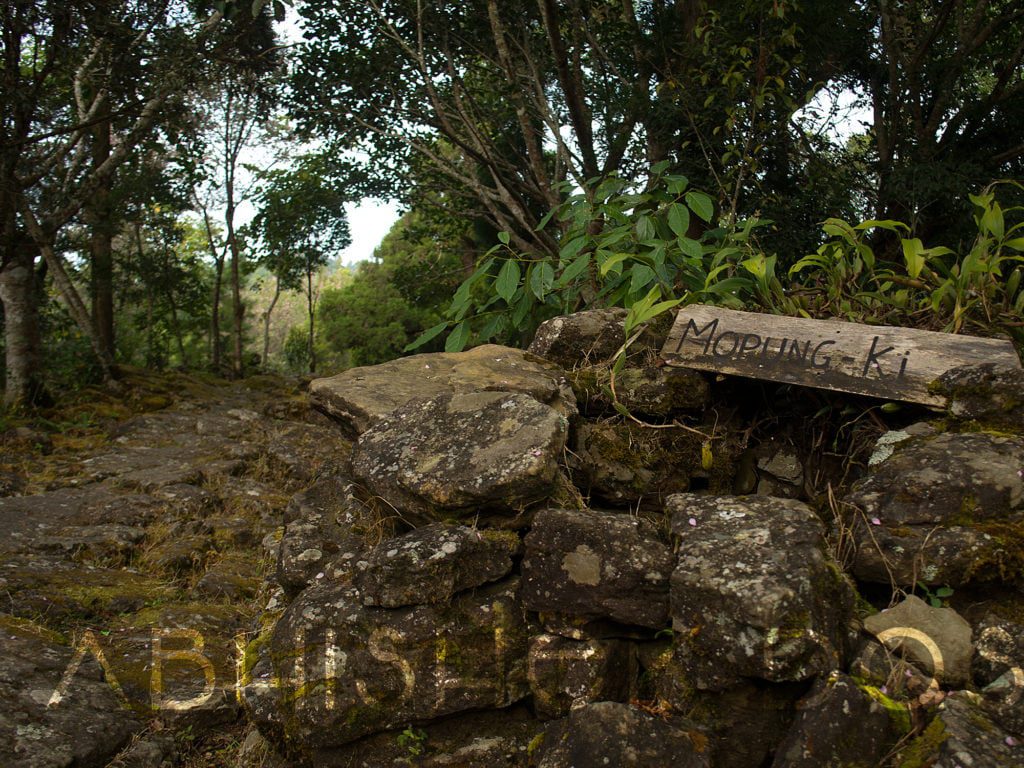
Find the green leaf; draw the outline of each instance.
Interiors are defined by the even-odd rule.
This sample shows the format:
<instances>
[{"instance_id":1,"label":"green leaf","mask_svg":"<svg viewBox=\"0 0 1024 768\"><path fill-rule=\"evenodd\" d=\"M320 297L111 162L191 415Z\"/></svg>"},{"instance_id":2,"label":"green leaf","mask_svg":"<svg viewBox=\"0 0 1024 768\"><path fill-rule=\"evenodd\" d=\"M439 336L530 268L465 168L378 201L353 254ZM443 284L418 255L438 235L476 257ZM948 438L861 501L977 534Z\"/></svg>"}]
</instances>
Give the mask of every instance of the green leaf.
<instances>
[{"instance_id":1,"label":"green leaf","mask_svg":"<svg viewBox=\"0 0 1024 768\"><path fill-rule=\"evenodd\" d=\"M707 194L693 190L685 194L685 199L690 209L706 222L710 223L714 214L714 205L712 200Z\"/></svg>"},{"instance_id":2,"label":"green leaf","mask_svg":"<svg viewBox=\"0 0 1024 768\"><path fill-rule=\"evenodd\" d=\"M678 237L677 242L682 253L694 260L699 261L703 259L703 249L701 245L698 241L688 237Z\"/></svg>"},{"instance_id":3,"label":"green leaf","mask_svg":"<svg viewBox=\"0 0 1024 768\"><path fill-rule=\"evenodd\" d=\"M497 236L499 241L504 245L508 245L510 241L510 234L506 231L500 231Z\"/></svg>"},{"instance_id":4,"label":"green leaf","mask_svg":"<svg viewBox=\"0 0 1024 768\"><path fill-rule=\"evenodd\" d=\"M648 215L644 214L639 217L636 223L636 227L637 237L639 241L645 241L653 239L656 235L654 223Z\"/></svg>"},{"instance_id":5,"label":"green leaf","mask_svg":"<svg viewBox=\"0 0 1024 768\"><path fill-rule=\"evenodd\" d=\"M951 596L954 594L954 590L947 586L943 586L936 589L934 593L936 597L942 598L946 598Z\"/></svg>"},{"instance_id":6,"label":"green leaf","mask_svg":"<svg viewBox=\"0 0 1024 768\"><path fill-rule=\"evenodd\" d=\"M547 261L543 261L535 264L530 279L530 289L540 302L543 302L546 296L550 291L553 285L555 276L553 266Z\"/></svg>"},{"instance_id":7,"label":"green leaf","mask_svg":"<svg viewBox=\"0 0 1024 768\"><path fill-rule=\"evenodd\" d=\"M516 305L511 318L512 326L517 329L521 329L534 304L533 298L533 294L528 291L521 291L519 295Z\"/></svg>"},{"instance_id":8,"label":"green leaf","mask_svg":"<svg viewBox=\"0 0 1024 768\"><path fill-rule=\"evenodd\" d=\"M507 259L503 265L495 282L495 291L509 304L518 287L521 275L520 267L515 259Z\"/></svg>"},{"instance_id":9,"label":"green leaf","mask_svg":"<svg viewBox=\"0 0 1024 768\"><path fill-rule=\"evenodd\" d=\"M653 269L646 265L642 264L635 264L631 270L631 281L630 292L638 292L651 282L656 279L656 275Z\"/></svg>"},{"instance_id":10,"label":"green leaf","mask_svg":"<svg viewBox=\"0 0 1024 768\"><path fill-rule=\"evenodd\" d=\"M506 315L503 313L494 315L481 331L479 335L479 340L481 343L489 340L504 329L507 319Z\"/></svg>"},{"instance_id":11,"label":"green leaf","mask_svg":"<svg viewBox=\"0 0 1024 768\"><path fill-rule=\"evenodd\" d=\"M591 254L587 253L576 258L561 274L557 282L558 287L563 287L571 282L585 271L589 265L591 260Z\"/></svg>"},{"instance_id":12,"label":"green leaf","mask_svg":"<svg viewBox=\"0 0 1024 768\"><path fill-rule=\"evenodd\" d=\"M924 247L922 242L919 238L902 239L902 246L907 272L910 277L916 279L920 274L925 264Z\"/></svg>"},{"instance_id":13,"label":"green leaf","mask_svg":"<svg viewBox=\"0 0 1024 768\"><path fill-rule=\"evenodd\" d=\"M900 229L909 232L911 227L902 222L894 220L866 220L856 225L854 229L860 231L872 228L880 228L895 232Z\"/></svg>"},{"instance_id":14,"label":"green leaf","mask_svg":"<svg viewBox=\"0 0 1024 768\"><path fill-rule=\"evenodd\" d=\"M588 239L587 235L581 235L568 241L560 247L559 254L559 261L566 262L575 257L586 244Z\"/></svg>"},{"instance_id":15,"label":"green leaf","mask_svg":"<svg viewBox=\"0 0 1024 768\"><path fill-rule=\"evenodd\" d=\"M535 229L535 231L542 231L549 222L552 217L556 212L557 208L550 209L542 218Z\"/></svg>"},{"instance_id":16,"label":"green leaf","mask_svg":"<svg viewBox=\"0 0 1024 768\"><path fill-rule=\"evenodd\" d=\"M469 338L469 326L466 320L458 323L446 339L445 348L445 352L458 352L463 350Z\"/></svg>"},{"instance_id":17,"label":"green leaf","mask_svg":"<svg viewBox=\"0 0 1024 768\"><path fill-rule=\"evenodd\" d=\"M668 222L669 226L675 235L679 238L686 238L690 224L690 214L688 209L683 205L678 203L674 203L669 207L668 214Z\"/></svg>"},{"instance_id":18,"label":"green leaf","mask_svg":"<svg viewBox=\"0 0 1024 768\"><path fill-rule=\"evenodd\" d=\"M423 332L413 341L403 348L403 352L407 352L419 348L443 332L448 326L448 322L441 322Z\"/></svg>"},{"instance_id":19,"label":"green leaf","mask_svg":"<svg viewBox=\"0 0 1024 768\"><path fill-rule=\"evenodd\" d=\"M622 252L612 255L600 264L600 273L602 277L606 276L610 271L627 259L632 258L633 254Z\"/></svg>"},{"instance_id":20,"label":"green leaf","mask_svg":"<svg viewBox=\"0 0 1024 768\"><path fill-rule=\"evenodd\" d=\"M992 203L991 207L986 210L982 216L980 224L982 230L989 233L1000 239L1004 236L1004 218L1002 210L998 203Z\"/></svg>"}]
</instances>

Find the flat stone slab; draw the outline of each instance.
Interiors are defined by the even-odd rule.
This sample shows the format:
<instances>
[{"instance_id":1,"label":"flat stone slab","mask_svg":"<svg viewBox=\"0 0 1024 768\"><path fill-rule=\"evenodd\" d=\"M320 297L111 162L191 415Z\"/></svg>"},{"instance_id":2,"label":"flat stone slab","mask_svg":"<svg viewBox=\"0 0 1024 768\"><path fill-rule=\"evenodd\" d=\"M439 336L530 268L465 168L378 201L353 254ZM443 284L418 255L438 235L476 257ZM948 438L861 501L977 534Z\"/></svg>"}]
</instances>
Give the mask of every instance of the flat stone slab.
<instances>
[{"instance_id":1,"label":"flat stone slab","mask_svg":"<svg viewBox=\"0 0 1024 768\"><path fill-rule=\"evenodd\" d=\"M445 603L461 591L503 578L513 569L512 557L520 548L520 539L514 531L479 530L463 526L440 523L434 523L386 541L364 554L355 581L361 592L364 605L391 608L424 604Z\"/></svg>"},{"instance_id":2,"label":"flat stone slab","mask_svg":"<svg viewBox=\"0 0 1024 768\"><path fill-rule=\"evenodd\" d=\"M359 438L352 456L352 471L369 489L400 510L435 519L446 511L517 510L546 498L552 492L568 431L567 418L526 394L502 392L475 392L463 394L444 394L431 399L411 402L383 417Z\"/></svg>"},{"instance_id":3,"label":"flat stone slab","mask_svg":"<svg viewBox=\"0 0 1024 768\"><path fill-rule=\"evenodd\" d=\"M855 484L844 501L861 511L851 521L857 549L851 571L857 578L878 583L911 586L916 582L957 586L970 581L1011 580L1024 574L1024 549L1020 543L1024 526L1024 439L984 433L944 434L917 436L889 433L878 447L869 473Z\"/></svg>"},{"instance_id":4,"label":"flat stone slab","mask_svg":"<svg viewBox=\"0 0 1024 768\"><path fill-rule=\"evenodd\" d=\"M483 345L464 352L423 354L402 358L378 365L351 369L332 377L314 380L310 385L310 396L313 406L337 420L348 434L354 437L364 432L386 415L414 400L427 399L444 394L484 391L516 392L526 394L543 403L551 405L568 417L576 412L575 399L560 368L517 349L495 345Z\"/></svg>"},{"instance_id":5,"label":"flat stone slab","mask_svg":"<svg viewBox=\"0 0 1024 768\"><path fill-rule=\"evenodd\" d=\"M526 553L522 565L522 599L529 610L560 613L585 617L606 617L622 623L660 629L668 624L668 583L673 561L669 547L658 538L653 526L628 514L552 509L545 509L536 513L531 531L525 538Z\"/></svg>"},{"instance_id":6,"label":"flat stone slab","mask_svg":"<svg viewBox=\"0 0 1024 768\"><path fill-rule=\"evenodd\" d=\"M852 616L853 589L828 554L824 524L809 506L796 500L764 497L714 497L680 493L669 498L666 509L672 516L672 531L678 538L678 561L671 580L671 611L680 653L698 688L716 689L750 676L773 682L802 681L839 667L845 647L846 627Z\"/></svg>"}]
</instances>

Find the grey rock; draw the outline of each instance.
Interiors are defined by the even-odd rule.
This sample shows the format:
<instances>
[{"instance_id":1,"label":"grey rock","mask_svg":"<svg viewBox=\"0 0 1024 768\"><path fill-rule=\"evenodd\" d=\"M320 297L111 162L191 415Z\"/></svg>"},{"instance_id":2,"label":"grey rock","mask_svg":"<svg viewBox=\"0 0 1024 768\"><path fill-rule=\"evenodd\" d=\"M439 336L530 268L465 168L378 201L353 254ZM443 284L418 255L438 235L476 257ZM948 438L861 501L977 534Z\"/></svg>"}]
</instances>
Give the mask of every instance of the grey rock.
<instances>
[{"instance_id":1,"label":"grey rock","mask_svg":"<svg viewBox=\"0 0 1024 768\"><path fill-rule=\"evenodd\" d=\"M1024 439L979 433L911 437L891 446L893 452L856 483L845 501L864 512L853 519L852 530L858 548L852 568L855 576L866 581L911 586L917 581L956 587L973 580L1011 580L1024 572L1024 557L1019 542L1019 531L1024 522L1024 480L1019 473L1024 463Z\"/></svg>"},{"instance_id":2,"label":"grey rock","mask_svg":"<svg viewBox=\"0 0 1024 768\"><path fill-rule=\"evenodd\" d=\"M900 646L911 661L946 685L960 688L969 681L971 674L971 660L973 651L971 626L952 609L932 607L916 596L910 595L897 605L865 619L864 628L889 647Z\"/></svg>"},{"instance_id":3,"label":"grey rock","mask_svg":"<svg viewBox=\"0 0 1024 768\"><path fill-rule=\"evenodd\" d=\"M628 702L635 695L638 666L632 643L614 639L602 640L590 638L573 641L559 635L541 634L531 638L529 656L529 677L535 713L543 719L565 717L574 706L600 701Z\"/></svg>"},{"instance_id":4,"label":"grey rock","mask_svg":"<svg viewBox=\"0 0 1024 768\"><path fill-rule=\"evenodd\" d=\"M329 562L343 558L354 561L366 546L365 539L358 531L367 529L371 520L371 511L357 498L354 486L344 477L333 475L321 478L306 490L294 496L288 504L285 514L285 529L280 541L276 573L277 582L291 595L297 594L316 580L317 575L323 573Z\"/></svg>"},{"instance_id":5,"label":"grey rock","mask_svg":"<svg viewBox=\"0 0 1024 768\"><path fill-rule=\"evenodd\" d=\"M333 377L314 380L309 387L312 404L338 421L349 436L355 437L364 432L383 417L415 400L429 399L444 394L462 394L480 391L492 391L522 393L553 407L565 416L576 414L575 400L561 370L556 366L528 355L521 350L494 345L483 345L465 352L415 355L374 366L351 369Z\"/></svg>"},{"instance_id":6,"label":"grey rock","mask_svg":"<svg viewBox=\"0 0 1024 768\"><path fill-rule=\"evenodd\" d=\"M575 709L566 718L552 722L546 730L538 764L539 768L596 768L606 766L626 768L663 768L670 765L679 768L710 768L711 763L702 751L707 740L693 725L680 719L663 720L626 704L610 702L598 702Z\"/></svg>"},{"instance_id":7,"label":"grey rock","mask_svg":"<svg viewBox=\"0 0 1024 768\"><path fill-rule=\"evenodd\" d=\"M625 321L627 310L620 308L603 308L584 311L551 319L542 323L528 349L531 353L550 360L567 369L609 361L625 342ZM668 319L649 328L630 346L629 351L635 354L656 354L662 345L668 329Z\"/></svg>"},{"instance_id":8,"label":"grey rock","mask_svg":"<svg viewBox=\"0 0 1024 768\"><path fill-rule=\"evenodd\" d=\"M272 678L255 677L243 690L251 715L263 733L282 733L293 749L314 750L331 749L379 732L470 710L505 707L529 695L526 665L529 628L516 598L517 580L511 579L457 595L449 604L390 609L365 607L357 589L344 583L319 583L303 592L288 608L274 628L268 644ZM267 675L265 666L257 674Z\"/></svg>"},{"instance_id":9,"label":"grey rock","mask_svg":"<svg viewBox=\"0 0 1024 768\"><path fill-rule=\"evenodd\" d=\"M957 692L945 698L936 717L920 736L912 742L895 757L896 764L926 765L932 768L962 768L966 766L989 766L1001 768L1013 768L1024 764L1024 742L999 727L984 710L976 695L965 692Z\"/></svg>"},{"instance_id":10,"label":"grey rock","mask_svg":"<svg viewBox=\"0 0 1024 768\"><path fill-rule=\"evenodd\" d=\"M982 706L995 722L1011 734L1014 739L1024 744L1024 671L1019 667L1014 667L981 690Z\"/></svg>"},{"instance_id":11,"label":"grey rock","mask_svg":"<svg viewBox=\"0 0 1024 768\"><path fill-rule=\"evenodd\" d=\"M999 367L993 363L975 366L964 366L947 371L937 382L937 392L949 397L948 412L956 419L975 421L1000 428L1018 431L1024 430L1024 373L1018 368Z\"/></svg>"},{"instance_id":12,"label":"grey rock","mask_svg":"<svg viewBox=\"0 0 1024 768\"><path fill-rule=\"evenodd\" d=\"M722 688L748 676L775 682L804 680L840 667L846 644L846 628L852 619L853 589L828 553L823 523L807 505L794 500L757 497L715 497L681 494L669 498L666 508L672 515L672 531L678 538L678 562L671 579L671 607L674 629L686 657L690 677L699 688Z\"/></svg>"},{"instance_id":13,"label":"grey rock","mask_svg":"<svg viewBox=\"0 0 1024 768\"><path fill-rule=\"evenodd\" d=\"M103 768L142 726L126 708L113 689L104 679L100 665L87 653L59 697L54 696L75 655L74 649L62 644L58 636L31 622L0 614L0 763L7 768L64 768L71 766Z\"/></svg>"},{"instance_id":14,"label":"grey rock","mask_svg":"<svg viewBox=\"0 0 1024 768\"><path fill-rule=\"evenodd\" d=\"M668 581L672 566L672 555L667 545L660 541L653 527L647 522L629 515L589 511L546 509L536 513L532 528L525 540L526 551L522 566L522 599L529 610L562 613L588 617L606 617L622 623L660 629L668 623Z\"/></svg>"},{"instance_id":15,"label":"grey rock","mask_svg":"<svg viewBox=\"0 0 1024 768\"><path fill-rule=\"evenodd\" d=\"M20 495L23 491L25 487L25 479L19 474L15 472L3 469L0 473L0 498Z\"/></svg>"},{"instance_id":16,"label":"grey rock","mask_svg":"<svg viewBox=\"0 0 1024 768\"><path fill-rule=\"evenodd\" d=\"M816 681L810 692L798 704L798 714L795 722L776 751L773 768L875 768L880 765L896 741L910 730L910 710L885 698L883 694L870 695L869 690L858 686L852 678L837 672Z\"/></svg>"},{"instance_id":17,"label":"grey rock","mask_svg":"<svg viewBox=\"0 0 1024 768\"><path fill-rule=\"evenodd\" d=\"M533 751L543 730L543 724L533 718L523 705L503 709L467 713L405 729L376 734L340 748L314 751L311 762L317 768L408 768L411 764L421 768L527 768L534 765Z\"/></svg>"},{"instance_id":18,"label":"grey rock","mask_svg":"<svg viewBox=\"0 0 1024 768\"><path fill-rule=\"evenodd\" d=\"M973 680L978 687L984 687L1008 673L1013 677L1019 676L1024 686L1024 625L993 613L986 616L975 625L973 634L975 651L972 661Z\"/></svg>"},{"instance_id":19,"label":"grey rock","mask_svg":"<svg viewBox=\"0 0 1024 768\"><path fill-rule=\"evenodd\" d=\"M465 394L447 394L407 404L381 418L359 438L352 457L353 473L372 491L402 511L431 520L451 511L516 510L544 499L554 490L560 459L568 431L567 418L525 394L501 392L476 392Z\"/></svg>"},{"instance_id":20,"label":"grey rock","mask_svg":"<svg viewBox=\"0 0 1024 768\"><path fill-rule=\"evenodd\" d=\"M447 602L458 592L503 578L512 570L512 556L519 551L520 541L516 532L481 530L451 524L435 523L385 541L365 554L363 560L364 566L357 571L355 582L361 593L364 605L389 608Z\"/></svg>"}]
</instances>

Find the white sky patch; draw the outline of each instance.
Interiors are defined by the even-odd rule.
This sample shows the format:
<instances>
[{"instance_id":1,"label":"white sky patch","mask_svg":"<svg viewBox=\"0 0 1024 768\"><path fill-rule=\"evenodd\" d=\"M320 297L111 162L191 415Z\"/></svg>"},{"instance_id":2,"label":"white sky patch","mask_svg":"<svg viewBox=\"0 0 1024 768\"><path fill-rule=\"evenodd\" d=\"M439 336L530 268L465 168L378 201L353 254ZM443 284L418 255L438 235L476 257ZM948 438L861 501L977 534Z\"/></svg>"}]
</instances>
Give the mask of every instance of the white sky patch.
<instances>
[{"instance_id":1,"label":"white sky patch","mask_svg":"<svg viewBox=\"0 0 1024 768\"><path fill-rule=\"evenodd\" d=\"M345 208L349 223L352 242L339 256L339 261L347 266L361 261L370 260L375 249L400 216L399 206L397 202L366 198L356 203L347 203Z\"/></svg>"}]
</instances>

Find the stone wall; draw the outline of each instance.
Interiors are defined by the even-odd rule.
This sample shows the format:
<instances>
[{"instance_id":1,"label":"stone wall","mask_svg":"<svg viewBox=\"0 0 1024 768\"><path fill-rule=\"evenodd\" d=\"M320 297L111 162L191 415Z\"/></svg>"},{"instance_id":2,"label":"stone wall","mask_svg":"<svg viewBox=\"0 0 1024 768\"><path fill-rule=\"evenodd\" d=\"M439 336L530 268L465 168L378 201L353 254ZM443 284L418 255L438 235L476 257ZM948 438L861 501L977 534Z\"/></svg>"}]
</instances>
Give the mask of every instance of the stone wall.
<instances>
[{"instance_id":1,"label":"stone wall","mask_svg":"<svg viewBox=\"0 0 1024 768\"><path fill-rule=\"evenodd\" d=\"M967 370L940 384L952 397L946 415L908 408L883 421L874 401L715 378L659 365L657 334L641 338L616 376L608 363L622 339L623 312L604 310L554 319L541 328L529 352L489 345L465 353L420 355L312 382L311 401L354 441L354 450L292 500L280 546L276 593L261 635L244 651L242 691L247 713L282 766L732 766L1024 765L1024 437L1024 384L993 371Z\"/></svg>"}]
</instances>

